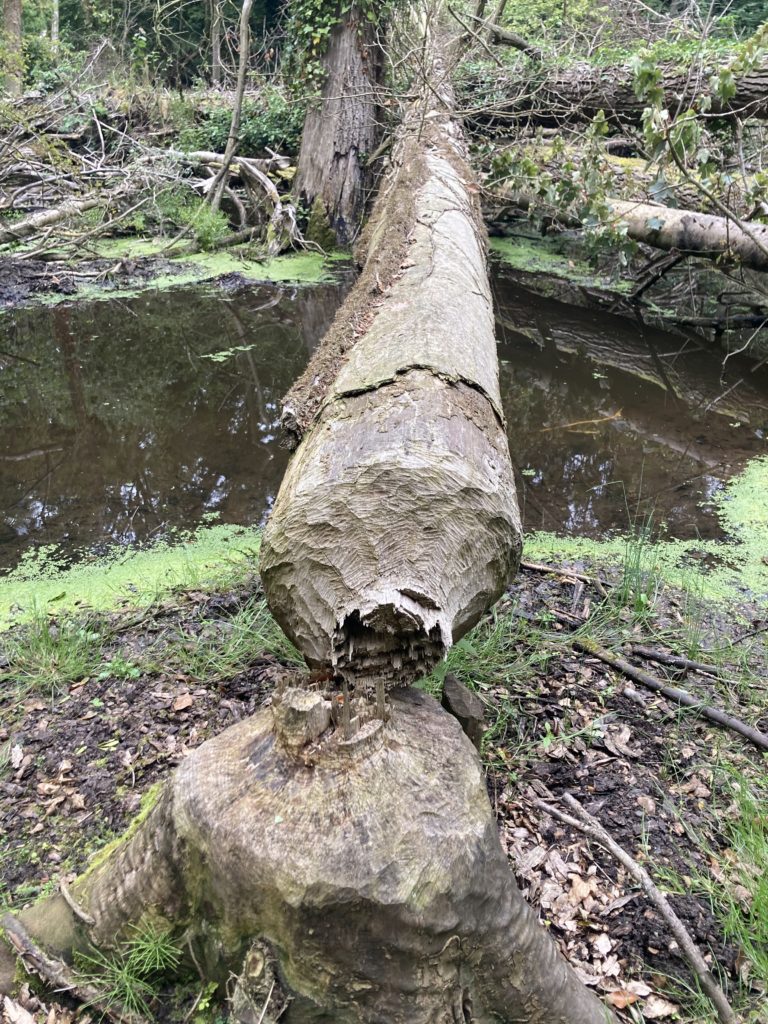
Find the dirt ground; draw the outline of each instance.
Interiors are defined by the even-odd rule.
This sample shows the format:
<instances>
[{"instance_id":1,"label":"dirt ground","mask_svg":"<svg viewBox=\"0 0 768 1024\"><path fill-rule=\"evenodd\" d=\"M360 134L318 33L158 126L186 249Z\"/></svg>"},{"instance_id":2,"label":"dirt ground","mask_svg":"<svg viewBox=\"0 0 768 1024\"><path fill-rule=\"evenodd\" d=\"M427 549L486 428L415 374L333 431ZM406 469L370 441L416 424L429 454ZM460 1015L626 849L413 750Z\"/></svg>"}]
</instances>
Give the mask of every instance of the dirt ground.
<instances>
[{"instance_id":1,"label":"dirt ground","mask_svg":"<svg viewBox=\"0 0 768 1024\"><path fill-rule=\"evenodd\" d=\"M680 989L692 986L691 973L663 920L622 866L596 844L541 811L533 802L570 792L636 860L645 864L659 883L676 878L686 894L671 896L673 905L699 947L724 980L758 1002L765 994L751 984L742 951L725 936L715 906L686 879L717 871L721 856L727 858L717 819L730 810L713 765L725 756L748 773L764 771L760 752L749 743L633 684L627 693L626 681L597 659L574 650L567 640L575 602L572 578L523 571L496 613L522 623L513 643L521 669L490 676L475 687L486 705L487 732L482 755L488 765L488 787L501 835L525 898L533 904L583 981L601 993L629 1021L674 1019L680 1010ZM157 670L126 679L100 674L74 682L56 698L6 685L0 693L0 739L10 751L10 762L0 774L0 903L15 909L83 869L90 855L122 830L138 810L143 793L176 766L189 750L270 701L271 690L288 667L266 652L231 677L207 684L180 672ZM181 594L160 612L128 626L117 617L112 624L113 650L141 665L141 653L181 626L189 633L221 628L250 595L244 592L227 595ZM676 675L677 682L711 702L713 679ZM473 683L471 663L451 667L466 682ZM599 602L599 595L588 586L581 599ZM548 623L546 635L532 628L540 620Z\"/></svg>"}]
</instances>

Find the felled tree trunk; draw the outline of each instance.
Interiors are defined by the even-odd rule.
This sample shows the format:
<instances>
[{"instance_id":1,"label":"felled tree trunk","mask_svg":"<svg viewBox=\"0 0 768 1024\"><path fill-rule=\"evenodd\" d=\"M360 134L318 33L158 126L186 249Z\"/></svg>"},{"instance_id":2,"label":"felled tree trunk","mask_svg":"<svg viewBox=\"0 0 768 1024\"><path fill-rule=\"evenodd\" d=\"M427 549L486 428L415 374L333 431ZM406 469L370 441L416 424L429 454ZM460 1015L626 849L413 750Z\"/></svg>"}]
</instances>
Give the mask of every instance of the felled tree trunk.
<instances>
[{"instance_id":1,"label":"felled tree trunk","mask_svg":"<svg viewBox=\"0 0 768 1024\"><path fill-rule=\"evenodd\" d=\"M29 967L41 969L33 948L44 946L43 973L60 984L78 984L60 961L92 943L102 949L118 948L141 920L170 930L204 978L227 984L232 974L239 978L232 1002L234 1020L273 1023L283 1007L283 1024L441 1024L471 1021L480 1024L607 1024L612 1015L577 979L518 892L497 835L478 756L456 721L418 691L402 691L393 699L391 721L348 743L326 730L330 709L320 694L288 689L274 707L234 726L199 748L178 768L146 818L114 849L66 891L4 922L10 941Z\"/></svg>"},{"instance_id":2,"label":"felled tree trunk","mask_svg":"<svg viewBox=\"0 0 768 1024\"><path fill-rule=\"evenodd\" d=\"M734 258L747 267L763 271L768 270L768 225L738 223L724 217L649 204L610 199L609 206L612 213L626 225L629 237L664 250L676 249L682 252L713 258L725 256Z\"/></svg>"},{"instance_id":3,"label":"felled tree trunk","mask_svg":"<svg viewBox=\"0 0 768 1024\"><path fill-rule=\"evenodd\" d=\"M323 62L326 75L319 102L310 107L305 121L293 194L314 214L311 221L316 233L319 226L328 225L342 246L351 243L357 235L363 214L366 187L369 183L366 159L374 150L378 134L379 110L375 92L380 73L381 57L375 37L375 29L354 3L343 20L333 28Z\"/></svg>"},{"instance_id":4,"label":"felled tree trunk","mask_svg":"<svg viewBox=\"0 0 768 1024\"><path fill-rule=\"evenodd\" d=\"M579 64L542 77L540 81L527 80L509 83L510 101L494 105L493 116L525 114L536 122L549 124L565 120L589 120L602 110L610 118L638 124L648 102L635 94L633 70L625 66L598 68L591 64ZM738 113L741 117L768 118L768 64L735 75L736 94L725 104L712 96L711 113ZM669 67L664 69L661 83L663 90L662 106L672 111L684 110L709 92L709 79L718 69L710 67L698 74Z\"/></svg>"},{"instance_id":5,"label":"felled tree trunk","mask_svg":"<svg viewBox=\"0 0 768 1024\"><path fill-rule=\"evenodd\" d=\"M486 240L473 175L465 161L462 135L450 115L451 95L438 68L423 101L415 105L403 127L363 241L363 272L310 366L285 401L285 423L302 442L287 471L263 540L259 563L271 611L313 668L332 669L353 683L398 685L427 674L500 594L520 558L521 530L499 391L492 302L486 266Z\"/></svg>"},{"instance_id":6,"label":"felled tree trunk","mask_svg":"<svg viewBox=\"0 0 768 1024\"><path fill-rule=\"evenodd\" d=\"M753 270L768 271L768 225L649 203L629 201L607 196L606 204L612 217L626 226L626 234L634 240L665 251L678 251L684 254L714 259L724 258L736 261ZM498 197L507 197L512 205L520 209L527 209L537 204L536 197L501 187L496 189ZM552 216L564 226L579 227L579 222L571 215L560 218L553 209Z\"/></svg>"}]
</instances>

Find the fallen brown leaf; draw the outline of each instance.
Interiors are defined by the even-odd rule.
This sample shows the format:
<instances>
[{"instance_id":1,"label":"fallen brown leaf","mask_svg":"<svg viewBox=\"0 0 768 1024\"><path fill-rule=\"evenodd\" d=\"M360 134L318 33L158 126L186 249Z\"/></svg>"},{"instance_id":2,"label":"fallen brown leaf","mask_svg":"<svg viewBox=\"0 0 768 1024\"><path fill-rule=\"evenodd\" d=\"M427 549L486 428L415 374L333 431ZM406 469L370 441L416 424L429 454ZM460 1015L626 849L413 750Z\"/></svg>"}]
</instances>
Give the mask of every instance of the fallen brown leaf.
<instances>
[{"instance_id":1,"label":"fallen brown leaf","mask_svg":"<svg viewBox=\"0 0 768 1024\"><path fill-rule=\"evenodd\" d=\"M657 995L650 995L644 1003L642 1008L644 1017L650 1020L660 1019L671 1016L679 1012L679 1007L675 1004Z\"/></svg>"}]
</instances>

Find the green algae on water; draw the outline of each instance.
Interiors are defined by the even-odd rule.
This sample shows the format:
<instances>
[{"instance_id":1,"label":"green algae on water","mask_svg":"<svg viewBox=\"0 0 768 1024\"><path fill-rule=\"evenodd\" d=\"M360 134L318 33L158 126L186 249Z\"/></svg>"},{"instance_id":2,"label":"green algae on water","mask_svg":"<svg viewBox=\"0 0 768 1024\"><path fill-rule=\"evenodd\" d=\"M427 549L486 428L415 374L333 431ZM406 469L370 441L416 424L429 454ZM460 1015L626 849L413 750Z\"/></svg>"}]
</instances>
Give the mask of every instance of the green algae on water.
<instances>
[{"instance_id":1,"label":"green algae on water","mask_svg":"<svg viewBox=\"0 0 768 1024\"><path fill-rule=\"evenodd\" d=\"M334 281L333 266L349 258L347 254L336 252L327 253L305 251L285 254L269 259L255 259L246 247L235 247L215 252L201 252L175 259L162 256L167 239L115 238L94 241L92 252L95 258L162 260L163 272L140 280L109 287L109 283L84 285L74 294L56 292L38 292L9 307L8 312L23 306L54 306L64 303L132 298L148 291L159 291L182 286L211 283L228 274L237 274L250 283L312 285L328 283ZM77 269L77 261L73 261L72 268Z\"/></svg>"},{"instance_id":2,"label":"green algae on water","mask_svg":"<svg viewBox=\"0 0 768 1024\"><path fill-rule=\"evenodd\" d=\"M533 275L547 276L569 282L580 287L596 288L614 292L629 291L631 283L625 280L613 280L595 270L585 260L566 254L555 240L543 238L536 240L519 236L490 239L490 250L500 258L501 262L514 270Z\"/></svg>"},{"instance_id":3,"label":"green algae on water","mask_svg":"<svg viewBox=\"0 0 768 1024\"><path fill-rule=\"evenodd\" d=\"M84 607L104 611L120 607L141 607L173 591L193 588L218 590L235 586L256 569L260 542L259 529L220 524L201 528L192 533L179 533L146 549L115 548L108 555L68 566L60 551L53 546L41 548L26 555L14 570L0 579L0 629L28 620L43 611L71 610Z\"/></svg>"},{"instance_id":4,"label":"green algae on water","mask_svg":"<svg viewBox=\"0 0 768 1024\"><path fill-rule=\"evenodd\" d=\"M115 549L112 554L70 566L55 547L41 548L25 556L17 568L0 579L0 629L32 617L42 611L87 607L98 610L145 605L172 591L186 589L224 589L235 586L257 569L260 534L258 528L218 525L202 527L190 534L180 533L147 549ZM679 540L667 537L649 541L645 559L646 569L673 586L686 588L695 572L703 597L726 604L768 600L768 504L763 496L768 492L768 456L762 456L750 462L711 502L729 538L722 540ZM599 540L537 532L526 537L526 556L537 560L566 561L584 560L607 566L621 566L627 554L628 537L620 536Z\"/></svg>"},{"instance_id":5,"label":"green algae on water","mask_svg":"<svg viewBox=\"0 0 768 1024\"><path fill-rule=\"evenodd\" d=\"M727 536L726 540L679 540L667 537L646 541L645 562L648 570L670 585L684 589L689 586L694 572L703 597L719 603L730 604L768 601L768 456L761 456L749 462L741 474L735 477L708 503L713 507ZM526 557L538 560L561 561L587 561L606 566L622 566L627 552L628 538L619 536L601 540L578 537L565 537L539 531L526 537Z\"/></svg>"}]
</instances>

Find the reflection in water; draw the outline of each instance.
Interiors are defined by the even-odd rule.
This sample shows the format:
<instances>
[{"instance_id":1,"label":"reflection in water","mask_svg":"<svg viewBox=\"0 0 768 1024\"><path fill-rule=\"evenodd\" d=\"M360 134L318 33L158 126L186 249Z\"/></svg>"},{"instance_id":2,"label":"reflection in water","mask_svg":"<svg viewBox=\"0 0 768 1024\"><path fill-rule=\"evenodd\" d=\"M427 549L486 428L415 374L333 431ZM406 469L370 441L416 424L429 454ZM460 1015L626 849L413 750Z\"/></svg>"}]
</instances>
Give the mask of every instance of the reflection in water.
<instances>
[{"instance_id":1,"label":"reflection in water","mask_svg":"<svg viewBox=\"0 0 768 1024\"><path fill-rule=\"evenodd\" d=\"M343 283L311 287L248 286L233 290L192 288L144 294L140 298L10 312L0 317L0 569L13 567L26 549L55 542L71 555L83 549L98 552L111 543L142 544L175 528L194 528L213 516L224 522L260 524L272 505L288 458L278 439L279 403L329 324L347 286ZM729 362L727 384L721 385L719 360L668 335L643 331L624 320L574 309L526 293L497 276L502 392L527 527L596 535L625 527L635 511L653 506L677 536L712 535L717 524L697 506L750 457L766 449L763 434L768 423L767 378Z\"/></svg>"},{"instance_id":2,"label":"reflection in water","mask_svg":"<svg viewBox=\"0 0 768 1024\"><path fill-rule=\"evenodd\" d=\"M253 287L230 293L201 289L151 293L136 299L18 311L0 320L0 563L9 569L28 546L59 543L67 551L146 542L172 528L195 527L215 512L225 522L260 523L273 502L288 455L276 442L280 401L329 324L346 287L342 283L309 288Z\"/></svg>"},{"instance_id":3,"label":"reflection in water","mask_svg":"<svg viewBox=\"0 0 768 1024\"><path fill-rule=\"evenodd\" d=\"M768 376L748 363L730 359L723 369L720 355L694 342L637 325L625 319L567 306L552 300L535 297L502 276L494 280L503 397L526 527L596 536L652 516L655 524L665 523L671 535L682 537L716 537L719 528L713 514L700 506L752 457L766 451L768 432Z\"/></svg>"}]
</instances>

